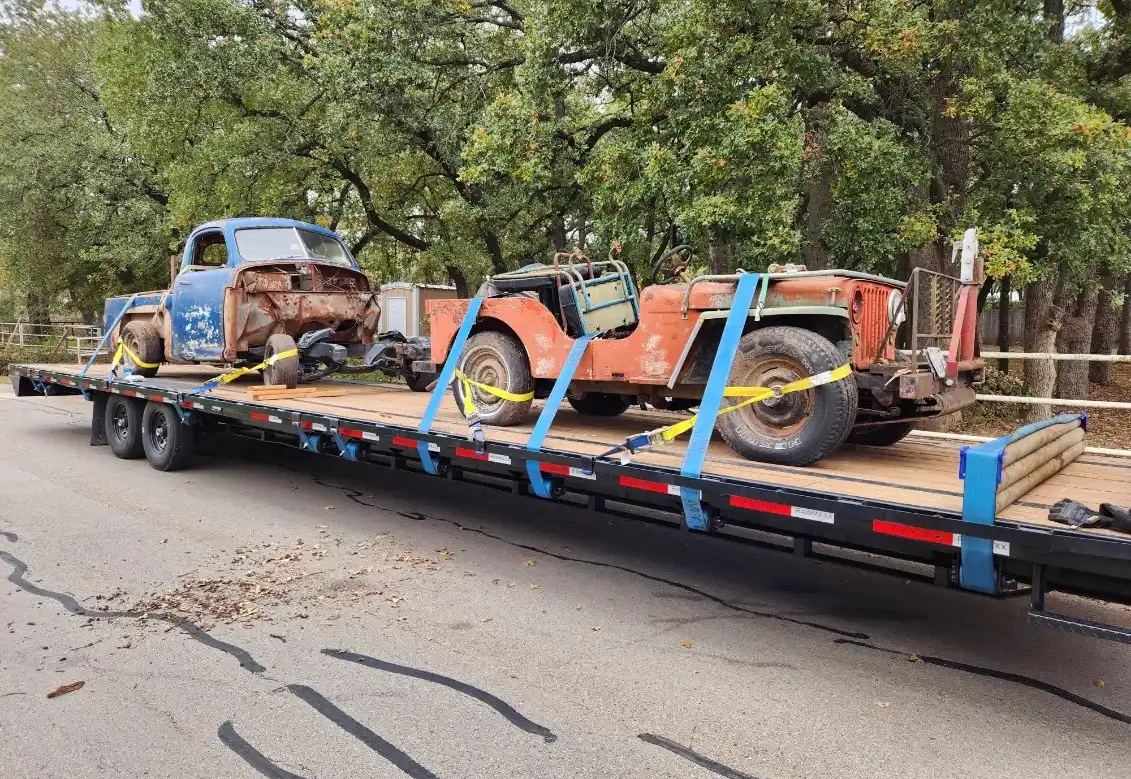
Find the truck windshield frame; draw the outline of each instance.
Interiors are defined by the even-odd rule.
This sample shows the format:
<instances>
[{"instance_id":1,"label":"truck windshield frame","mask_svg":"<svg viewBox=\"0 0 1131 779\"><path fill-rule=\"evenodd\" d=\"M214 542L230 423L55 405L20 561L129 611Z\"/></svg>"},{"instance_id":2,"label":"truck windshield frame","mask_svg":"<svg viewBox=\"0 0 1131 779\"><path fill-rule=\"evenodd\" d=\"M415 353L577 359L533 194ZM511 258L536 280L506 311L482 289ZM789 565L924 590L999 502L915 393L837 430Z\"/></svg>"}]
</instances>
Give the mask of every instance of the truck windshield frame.
<instances>
[{"instance_id":1,"label":"truck windshield frame","mask_svg":"<svg viewBox=\"0 0 1131 779\"><path fill-rule=\"evenodd\" d=\"M353 259L343 244L334 237L310 230L289 226L272 227L252 227L235 230L234 237L237 250L242 261L251 262L297 259L319 261L351 268L355 266Z\"/></svg>"}]
</instances>

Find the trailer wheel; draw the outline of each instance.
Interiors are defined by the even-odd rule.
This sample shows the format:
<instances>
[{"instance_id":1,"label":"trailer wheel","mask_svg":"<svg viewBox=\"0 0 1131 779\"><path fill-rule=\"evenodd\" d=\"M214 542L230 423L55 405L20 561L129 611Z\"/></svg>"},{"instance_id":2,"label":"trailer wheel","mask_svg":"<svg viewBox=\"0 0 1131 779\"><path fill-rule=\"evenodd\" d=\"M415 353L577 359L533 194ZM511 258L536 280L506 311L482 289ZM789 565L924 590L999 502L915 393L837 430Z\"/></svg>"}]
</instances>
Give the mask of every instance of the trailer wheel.
<instances>
[{"instance_id":1,"label":"trailer wheel","mask_svg":"<svg viewBox=\"0 0 1131 779\"><path fill-rule=\"evenodd\" d=\"M179 470L186 465L193 451L194 445L194 430L192 426L182 421L176 411L170 404L148 401L145 407L142 419L142 442L145 455L150 465L157 470L166 471Z\"/></svg>"},{"instance_id":2,"label":"trailer wheel","mask_svg":"<svg viewBox=\"0 0 1131 779\"><path fill-rule=\"evenodd\" d=\"M163 357L163 350L160 337L156 329L149 322L141 321L131 321L125 325L121 332L120 338L139 360L154 367L140 367L127 353L124 357L124 361L130 365L131 373L148 378L154 377L158 371L158 365Z\"/></svg>"},{"instance_id":3,"label":"trailer wheel","mask_svg":"<svg viewBox=\"0 0 1131 779\"><path fill-rule=\"evenodd\" d=\"M826 456L843 442L856 418L858 394L855 378L851 374L843 380L746 406L736 411L720 415L717 424L723 439L736 451L749 459L795 466L808 465ZM798 327L779 326L765 328L746 334L740 341L728 383L732 386L776 386L837 368L844 363L844 357L833 343L816 333ZM724 400L727 406L737 405L741 398Z\"/></svg>"},{"instance_id":4,"label":"trailer wheel","mask_svg":"<svg viewBox=\"0 0 1131 779\"><path fill-rule=\"evenodd\" d=\"M468 341L460 364L460 370L470 378L478 382L516 394L530 393L533 388L533 379L526 355L520 343L510 335L494 331L485 331L474 334ZM521 423L528 413L533 399L521 401L504 400L480 389L472 388L472 399L484 424L500 426L510 426ZM464 390L461 382L457 381L455 385L455 399L462 413L464 399Z\"/></svg>"},{"instance_id":5,"label":"trailer wheel","mask_svg":"<svg viewBox=\"0 0 1131 779\"><path fill-rule=\"evenodd\" d=\"M112 452L120 459L136 459L143 456L142 433L142 407L139 401L111 394L108 399L104 416L104 426L107 442Z\"/></svg>"},{"instance_id":6,"label":"trailer wheel","mask_svg":"<svg viewBox=\"0 0 1131 779\"><path fill-rule=\"evenodd\" d=\"M893 445L903 439L915 428L915 424L909 422L855 426L848 435L847 442L860 445L881 446L888 446Z\"/></svg>"},{"instance_id":7,"label":"trailer wheel","mask_svg":"<svg viewBox=\"0 0 1131 779\"><path fill-rule=\"evenodd\" d=\"M567 400L574 410L584 415L603 417L611 417L620 415L628 409L630 404L621 395L608 393L592 392L583 392L575 396L567 396Z\"/></svg>"},{"instance_id":8,"label":"trailer wheel","mask_svg":"<svg viewBox=\"0 0 1131 779\"><path fill-rule=\"evenodd\" d=\"M300 361L297 353L291 356L280 359L264 368L262 373L264 384L269 385L283 385L289 389L297 388L300 368ZM284 334L274 334L268 338L265 348L265 360L269 359L276 355L297 349L296 341L291 336Z\"/></svg>"}]
</instances>

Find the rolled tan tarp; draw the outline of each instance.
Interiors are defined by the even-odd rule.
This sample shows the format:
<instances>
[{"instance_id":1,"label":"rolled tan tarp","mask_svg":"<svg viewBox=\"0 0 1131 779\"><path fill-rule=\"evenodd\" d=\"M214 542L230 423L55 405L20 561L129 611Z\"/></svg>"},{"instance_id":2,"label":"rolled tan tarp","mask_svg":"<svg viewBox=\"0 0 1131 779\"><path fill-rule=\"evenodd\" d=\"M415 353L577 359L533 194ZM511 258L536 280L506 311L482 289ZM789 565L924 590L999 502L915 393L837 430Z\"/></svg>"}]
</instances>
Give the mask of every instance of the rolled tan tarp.
<instances>
[{"instance_id":1,"label":"rolled tan tarp","mask_svg":"<svg viewBox=\"0 0 1131 779\"><path fill-rule=\"evenodd\" d=\"M1053 456L1005 489L999 489L996 500L995 513L999 513L1005 508L1073 461L1083 453L1086 447L1081 434L1080 440L1068 448Z\"/></svg>"}]
</instances>

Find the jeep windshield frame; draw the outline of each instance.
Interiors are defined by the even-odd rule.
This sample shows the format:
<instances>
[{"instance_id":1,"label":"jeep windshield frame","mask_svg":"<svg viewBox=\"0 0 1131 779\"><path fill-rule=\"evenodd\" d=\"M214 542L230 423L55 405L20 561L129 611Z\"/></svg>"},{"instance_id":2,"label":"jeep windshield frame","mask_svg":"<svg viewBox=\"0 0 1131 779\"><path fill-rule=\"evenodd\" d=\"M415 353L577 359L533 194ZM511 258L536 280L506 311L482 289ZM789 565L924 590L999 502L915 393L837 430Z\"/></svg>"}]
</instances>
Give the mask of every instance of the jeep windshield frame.
<instances>
[{"instance_id":1,"label":"jeep windshield frame","mask_svg":"<svg viewBox=\"0 0 1131 779\"><path fill-rule=\"evenodd\" d=\"M356 264L352 256L341 241L330 235L294 226L267 226L236 229L234 233L236 248L242 262L260 262L276 260L311 260L345 267L356 268Z\"/></svg>"}]
</instances>

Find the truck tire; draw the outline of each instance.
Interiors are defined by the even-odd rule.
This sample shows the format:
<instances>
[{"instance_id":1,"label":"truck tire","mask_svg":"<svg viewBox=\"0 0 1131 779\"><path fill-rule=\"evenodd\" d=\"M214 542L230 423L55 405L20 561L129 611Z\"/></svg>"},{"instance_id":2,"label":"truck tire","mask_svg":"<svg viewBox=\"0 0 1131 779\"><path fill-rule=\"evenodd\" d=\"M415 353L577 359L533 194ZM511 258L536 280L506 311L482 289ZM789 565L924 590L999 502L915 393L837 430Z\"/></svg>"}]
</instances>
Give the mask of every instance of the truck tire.
<instances>
[{"instance_id":1,"label":"truck tire","mask_svg":"<svg viewBox=\"0 0 1131 779\"><path fill-rule=\"evenodd\" d=\"M461 371L475 381L516 394L530 393L533 388L533 380L527 357L521 345L514 337L504 333L491 331L472 334L467 343L459 365ZM473 387L472 399L484 424L499 426L511 426L521 423L528 414L533 399L518 401L505 400ZM454 393L457 404L462 413L464 401L464 392L462 383L456 380Z\"/></svg>"},{"instance_id":2,"label":"truck tire","mask_svg":"<svg viewBox=\"0 0 1131 779\"><path fill-rule=\"evenodd\" d=\"M141 367L127 354L123 355L123 360L130 365L131 373L148 378L154 377L158 371L158 364L163 360L163 349L160 337L156 329L148 322L137 320L127 323L121 331L120 339L137 357L142 362L152 365L154 367Z\"/></svg>"},{"instance_id":3,"label":"truck tire","mask_svg":"<svg viewBox=\"0 0 1131 779\"><path fill-rule=\"evenodd\" d=\"M630 404L621 395L608 393L592 392L583 392L576 396L567 396L567 400L574 410L584 415L603 417L611 417L620 415L628 409Z\"/></svg>"},{"instance_id":4,"label":"truck tire","mask_svg":"<svg viewBox=\"0 0 1131 779\"><path fill-rule=\"evenodd\" d=\"M901 422L882 424L866 425L854 427L847 437L847 442L853 444L875 446L889 446L899 442L915 429L915 424L911 422Z\"/></svg>"},{"instance_id":5,"label":"truck tire","mask_svg":"<svg viewBox=\"0 0 1131 779\"><path fill-rule=\"evenodd\" d=\"M104 416L104 429L108 445L116 457L123 459L137 459L143 456L142 433L142 407L140 401L111 394L108 398Z\"/></svg>"},{"instance_id":6,"label":"truck tire","mask_svg":"<svg viewBox=\"0 0 1131 779\"><path fill-rule=\"evenodd\" d=\"M717 424L720 434L733 449L748 459L793 466L809 465L828 455L844 441L856 419L858 394L855 377L851 374L843 380L746 406L736 411L720 415ZM767 386L782 385L844 365L844 357L832 342L812 331L797 327L774 326L747 333L740 341L728 382L729 386ZM724 399L725 406L737 405L742 398Z\"/></svg>"},{"instance_id":7,"label":"truck tire","mask_svg":"<svg viewBox=\"0 0 1131 779\"><path fill-rule=\"evenodd\" d=\"M269 385L283 385L289 389L297 388L300 366L299 358L297 354L280 359L264 368L262 372L264 384ZM269 337L265 345L264 359L267 360L276 355L297 349L296 341L289 335L277 333Z\"/></svg>"},{"instance_id":8,"label":"truck tire","mask_svg":"<svg viewBox=\"0 0 1131 779\"><path fill-rule=\"evenodd\" d=\"M163 471L172 471L181 469L186 465L194 449L194 428L181 420L175 409L168 403L149 401L145 406L142 418L142 443L146 459L153 468Z\"/></svg>"}]
</instances>

